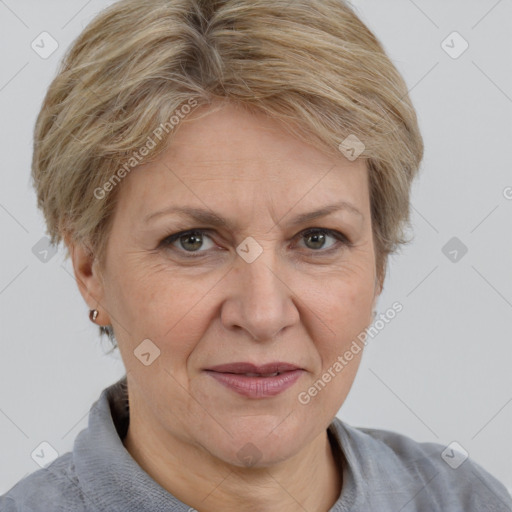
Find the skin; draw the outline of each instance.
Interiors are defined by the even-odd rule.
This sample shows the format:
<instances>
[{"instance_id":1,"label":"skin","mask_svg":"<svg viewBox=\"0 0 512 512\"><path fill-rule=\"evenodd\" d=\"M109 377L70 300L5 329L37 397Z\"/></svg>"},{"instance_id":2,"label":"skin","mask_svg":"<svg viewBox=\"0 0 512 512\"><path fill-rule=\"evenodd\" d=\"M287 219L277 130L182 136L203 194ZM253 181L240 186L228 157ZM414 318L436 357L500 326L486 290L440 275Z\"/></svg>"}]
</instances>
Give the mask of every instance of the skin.
<instances>
[{"instance_id":1,"label":"skin","mask_svg":"<svg viewBox=\"0 0 512 512\"><path fill-rule=\"evenodd\" d=\"M336 463L326 430L348 395L360 363L362 350L305 406L298 401L299 393L307 390L349 348L353 340L371 323L371 314L382 287L376 271L371 219L367 169L364 159L349 161L342 154L335 160L287 133L277 121L228 104L213 112L200 106L179 126L171 145L153 162L134 169L121 183L103 265L81 245L69 245L78 286L89 307L99 309L98 324L113 326L128 377L130 424L124 445L135 460L159 484L187 504L201 511L326 511L336 502L342 489L342 471ZM305 369L296 384L279 395L262 399L245 398L220 384L202 369L215 365L241 361L259 364L275 361L289 362ZM212 210L235 224L233 228L211 226L169 212L145 223L144 217L176 204ZM352 203L362 215L343 210L294 226L290 224L294 216L343 200ZM133 353L144 339L151 339L161 354L147 367ZM250 264L235 251L248 236L254 238L264 251ZM197 228L210 229L197 240L186 236L166 245L161 242L171 234ZM340 231L351 243L349 247L324 230L318 240L303 233L312 228ZM253 451L255 464L247 466L237 454L243 447Z\"/></svg>"}]
</instances>

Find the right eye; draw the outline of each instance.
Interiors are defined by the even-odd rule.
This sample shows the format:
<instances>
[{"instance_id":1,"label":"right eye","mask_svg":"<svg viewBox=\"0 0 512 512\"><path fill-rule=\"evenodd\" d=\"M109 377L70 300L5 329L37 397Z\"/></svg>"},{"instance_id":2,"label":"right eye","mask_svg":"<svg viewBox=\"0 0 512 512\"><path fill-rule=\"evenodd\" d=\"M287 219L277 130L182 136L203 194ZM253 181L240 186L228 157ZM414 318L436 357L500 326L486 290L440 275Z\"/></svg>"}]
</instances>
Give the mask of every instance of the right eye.
<instances>
[{"instance_id":1,"label":"right eye","mask_svg":"<svg viewBox=\"0 0 512 512\"><path fill-rule=\"evenodd\" d=\"M204 244L205 237L210 240L213 245L211 238L207 235L205 230L193 229L195 230L182 231L165 237L160 243L161 247L170 248L178 241L180 248L172 247L173 250L176 249L180 252L184 253L188 253L188 255L184 254L185 257L199 257L191 255L191 253L204 253L206 250L201 251L199 250Z\"/></svg>"}]
</instances>

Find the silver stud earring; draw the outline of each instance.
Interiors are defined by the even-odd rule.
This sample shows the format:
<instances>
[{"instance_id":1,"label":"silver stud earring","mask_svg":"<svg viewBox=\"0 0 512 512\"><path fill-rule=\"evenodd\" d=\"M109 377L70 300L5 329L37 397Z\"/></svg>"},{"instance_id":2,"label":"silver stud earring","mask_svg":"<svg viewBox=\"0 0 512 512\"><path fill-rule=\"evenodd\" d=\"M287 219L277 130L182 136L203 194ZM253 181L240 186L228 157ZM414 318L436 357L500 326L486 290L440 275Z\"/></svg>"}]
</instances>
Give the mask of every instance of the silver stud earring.
<instances>
[{"instance_id":1,"label":"silver stud earring","mask_svg":"<svg viewBox=\"0 0 512 512\"><path fill-rule=\"evenodd\" d=\"M92 309L91 311L90 309L89 316L90 320L95 323L95 322L97 318L99 313L98 310L94 309Z\"/></svg>"}]
</instances>

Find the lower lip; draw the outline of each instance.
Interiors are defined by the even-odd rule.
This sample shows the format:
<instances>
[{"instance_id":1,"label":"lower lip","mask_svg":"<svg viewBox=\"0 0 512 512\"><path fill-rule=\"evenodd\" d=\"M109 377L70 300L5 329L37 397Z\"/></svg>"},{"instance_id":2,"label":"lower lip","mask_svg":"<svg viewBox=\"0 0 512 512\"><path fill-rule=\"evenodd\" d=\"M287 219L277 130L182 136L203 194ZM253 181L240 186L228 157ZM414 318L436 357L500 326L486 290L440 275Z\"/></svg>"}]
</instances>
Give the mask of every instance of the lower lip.
<instances>
[{"instance_id":1,"label":"lower lip","mask_svg":"<svg viewBox=\"0 0 512 512\"><path fill-rule=\"evenodd\" d=\"M279 375L270 377L252 377L240 374L224 373L207 370L207 373L223 385L244 396L251 398L263 398L275 396L283 392L294 384L300 377L304 370L296 370L284 372Z\"/></svg>"}]
</instances>

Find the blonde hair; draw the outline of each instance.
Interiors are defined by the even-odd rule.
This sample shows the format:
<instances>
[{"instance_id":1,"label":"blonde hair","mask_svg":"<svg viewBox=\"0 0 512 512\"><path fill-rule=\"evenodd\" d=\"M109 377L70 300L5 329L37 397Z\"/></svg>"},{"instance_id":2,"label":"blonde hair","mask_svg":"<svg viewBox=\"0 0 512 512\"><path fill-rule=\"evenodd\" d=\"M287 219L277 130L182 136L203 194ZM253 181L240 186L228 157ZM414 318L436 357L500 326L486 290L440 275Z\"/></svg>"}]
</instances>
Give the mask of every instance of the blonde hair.
<instances>
[{"instance_id":1,"label":"blonde hair","mask_svg":"<svg viewBox=\"0 0 512 512\"><path fill-rule=\"evenodd\" d=\"M291 133L327 153L340 157L340 143L355 136L365 145L360 157L367 160L374 244L379 278L383 282L386 272L388 255L410 241L404 233L409 224L411 184L423 157L423 142L405 82L376 38L344 0L120 0L101 12L83 31L68 50L58 72L48 90L35 126L32 173L39 206L44 213L51 242L56 245L64 239L84 243L102 261L121 178L135 165L155 159L173 139L173 116L183 117L184 105L210 105L217 100L233 102L283 121ZM134 150L152 147L144 158L134 160ZM111 327L100 329L114 339Z\"/></svg>"}]
</instances>

